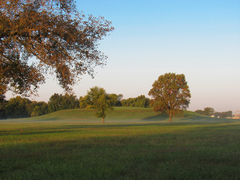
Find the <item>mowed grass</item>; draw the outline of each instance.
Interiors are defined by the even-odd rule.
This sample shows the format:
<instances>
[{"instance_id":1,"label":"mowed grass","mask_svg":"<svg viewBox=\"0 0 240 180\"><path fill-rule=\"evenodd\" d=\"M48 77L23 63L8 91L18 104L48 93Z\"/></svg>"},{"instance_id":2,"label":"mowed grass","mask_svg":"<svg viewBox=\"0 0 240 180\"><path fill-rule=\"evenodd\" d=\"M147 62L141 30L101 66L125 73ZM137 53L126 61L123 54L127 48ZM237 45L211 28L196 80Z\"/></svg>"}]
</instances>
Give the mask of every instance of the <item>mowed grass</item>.
<instances>
[{"instance_id":1,"label":"mowed grass","mask_svg":"<svg viewBox=\"0 0 240 180\"><path fill-rule=\"evenodd\" d=\"M61 114L61 117L51 114L40 119L36 118L20 119L14 123L13 120L0 121L0 179L93 179L240 179L240 139L240 120L215 119L211 121L206 117L199 116L191 112L186 112L182 115L173 119L174 123L169 123L167 117L160 117L159 115L151 114L147 117L140 118L136 113L137 112L144 116L151 112L133 111L135 109L121 109L118 111L125 111L129 116L132 112L132 119L123 119L123 123L117 123L125 116L124 113L117 115L112 112L105 124L100 123L102 119L97 119L91 118L75 112L69 113L69 119L63 119L64 114L66 115L71 111L55 112ZM75 114L77 117L70 117ZM50 116L54 117L51 121Z\"/></svg>"}]
</instances>

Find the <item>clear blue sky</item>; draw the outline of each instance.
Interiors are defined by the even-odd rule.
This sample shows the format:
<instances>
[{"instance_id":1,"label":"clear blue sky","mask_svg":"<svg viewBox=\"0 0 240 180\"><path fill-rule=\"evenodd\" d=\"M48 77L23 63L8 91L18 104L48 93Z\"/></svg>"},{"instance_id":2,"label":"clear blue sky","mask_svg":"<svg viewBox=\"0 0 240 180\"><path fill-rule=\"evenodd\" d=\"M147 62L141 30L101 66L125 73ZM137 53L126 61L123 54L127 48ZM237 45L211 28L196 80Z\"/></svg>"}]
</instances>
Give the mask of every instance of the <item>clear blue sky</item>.
<instances>
[{"instance_id":1,"label":"clear blue sky","mask_svg":"<svg viewBox=\"0 0 240 180\"><path fill-rule=\"evenodd\" d=\"M189 110L203 109L205 107L212 107L217 111L240 110L240 0L203 0L199 1L191 0L120 0L122 1L99 0L83 1L79 0L77 3L77 9L93 16L104 16L107 20L112 21L115 30L102 40L98 49L105 53L109 57L107 64L104 68L96 68L96 77L93 79L87 75L82 76L82 80L74 88L77 97L86 95L87 91L94 86L99 86L105 88L108 93L124 94L124 98L135 97L142 95L147 95L152 86L153 82L161 75L170 72L185 74L192 96ZM63 90L57 85L57 81L50 78L39 90L39 96L35 99L47 101L52 94L57 93L63 93ZM7 97L12 97L9 92Z\"/></svg>"}]
</instances>

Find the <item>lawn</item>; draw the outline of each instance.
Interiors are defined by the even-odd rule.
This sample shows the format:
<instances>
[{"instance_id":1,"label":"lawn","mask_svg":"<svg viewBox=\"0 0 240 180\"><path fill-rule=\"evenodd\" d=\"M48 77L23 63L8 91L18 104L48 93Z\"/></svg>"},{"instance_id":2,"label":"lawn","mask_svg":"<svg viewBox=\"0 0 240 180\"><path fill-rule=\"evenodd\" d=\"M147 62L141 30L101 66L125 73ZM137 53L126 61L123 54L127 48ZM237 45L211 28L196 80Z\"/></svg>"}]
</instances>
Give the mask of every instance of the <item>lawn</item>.
<instances>
[{"instance_id":1,"label":"lawn","mask_svg":"<svg viewBox=\"0 0 240 180\"><path fill-rule=\"evenodd\" d=\"M240 120L213 119L199 116L191 112L187 112L183 115L173 119L173 123L169 123L167 117L161 117L151 112L146 109L142 110L134 109L118 109L123 112L110 112L105 124L102 124L100 119L96 119L86 112L64 111L55 113L41 117L0 121L0 179L52 179L146 179L240 179L240 143L239 139L240 135ZM120 124L120 120L128 115L128 122L125 118ZM64 120L67 116L70 117Z\"/></svg>"}]
</instances>

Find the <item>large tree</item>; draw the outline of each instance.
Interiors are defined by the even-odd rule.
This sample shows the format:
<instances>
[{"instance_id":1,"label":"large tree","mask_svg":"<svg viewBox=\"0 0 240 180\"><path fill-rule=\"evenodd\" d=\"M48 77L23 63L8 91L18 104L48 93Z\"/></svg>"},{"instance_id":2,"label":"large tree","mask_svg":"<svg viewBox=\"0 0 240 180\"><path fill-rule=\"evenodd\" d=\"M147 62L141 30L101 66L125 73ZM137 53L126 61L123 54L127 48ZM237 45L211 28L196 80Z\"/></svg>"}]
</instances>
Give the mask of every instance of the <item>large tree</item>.
<instances>
[{"instance_id":1,"label":"large tree","mask_svg":"<svg viewBox=\"0 0 240 180\"><path fill-rule=\"evenodd\" d=\"M79 75L87 73L94 77L94 66L105 65L107 58L101 51L97 50L98 41L114 29L110 22L101 17L96 18L91 15L87 16L78 12L76 9L74 0L0 0L0 67L0 95L5 94L7 90L11 90L17 93L27 95L36 91L39 85L45 81L45 77L46 72L55 73L59 83L64 89L69 90L79 79Z\"/></svg>"},{"instance_id":2,"label":"large tree","mask_svg":"<svg viewBox=\"0 0 240 180\"><path fill-rule=\"evenodd\" d=\"M152 102L154 111L163 113L167 113L169 116L169 120L171 123L173 115L182 110L187 108L190 102L190 98L191 96L184 74L166 73L166 74L159 76L158 80L157 80L153 83L152 88L149 92L149 95L153 98Z\"/></svg>"}]
</instances>

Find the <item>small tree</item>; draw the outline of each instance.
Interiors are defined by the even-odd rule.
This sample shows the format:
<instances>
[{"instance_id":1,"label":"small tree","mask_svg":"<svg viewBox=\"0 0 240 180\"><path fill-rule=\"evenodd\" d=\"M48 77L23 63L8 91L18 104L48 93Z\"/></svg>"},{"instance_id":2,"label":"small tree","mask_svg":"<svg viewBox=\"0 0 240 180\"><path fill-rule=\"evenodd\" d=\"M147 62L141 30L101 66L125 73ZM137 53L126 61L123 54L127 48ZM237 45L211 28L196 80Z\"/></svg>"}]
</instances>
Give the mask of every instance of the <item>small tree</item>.
<instances>
[{"instance_id":1,"label":"small tree","mask_svg":"<svg viewBox=\"0 0 240 180\"><path fill-rule=\"evenodd\" d=\"M210 107L205 107L203 111L203 115L208 116L210 116L214 114L214 109Z\"/></svg>"},{"instance_id":2,"label":"small tree","mask_svg":"<svg viewBox=\"0 0 240 180\"><path fill-rule=\"evenodd\" d=\"M169 120L171 123L173 115L182 110L187 108L190 102L190 99L191 95L187 83L183 74L176 75L175 73L166 73L166 74L159 76L158 80L157 80L153 83L152 88L149 92L149 95L153 97L152 104L153 102L153 110L157 112L167 113L169 116Z\"/></svg>"},{"instance_id":3,"label":"small tree","mask_svg":"<svg viewBox=\"0 0 240 180\"><path fill-rule=\"evenodd\" d=\"M90 89L90 90L84 98L85 99L89 102L86 103L88 104L87 108L91 108L96 109L96 111L95 116L101 118L102 118L102 122L104 123L104 120L106 116L106 110L108 109L112 109L113 105L111 102L111 99L104 89L96 86Z\"/></svg>"},{"instance_id":4,"label":"small tree","mask_svg":"<svg viewBox=\"0 0 240 180\"><path fill-rule=\"evenodd\" d=\"M195 110L197 111L193 111L195 112L202 115L203 113L203 111L201 110Z\"/></svg>"}]
</instances>

